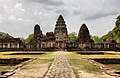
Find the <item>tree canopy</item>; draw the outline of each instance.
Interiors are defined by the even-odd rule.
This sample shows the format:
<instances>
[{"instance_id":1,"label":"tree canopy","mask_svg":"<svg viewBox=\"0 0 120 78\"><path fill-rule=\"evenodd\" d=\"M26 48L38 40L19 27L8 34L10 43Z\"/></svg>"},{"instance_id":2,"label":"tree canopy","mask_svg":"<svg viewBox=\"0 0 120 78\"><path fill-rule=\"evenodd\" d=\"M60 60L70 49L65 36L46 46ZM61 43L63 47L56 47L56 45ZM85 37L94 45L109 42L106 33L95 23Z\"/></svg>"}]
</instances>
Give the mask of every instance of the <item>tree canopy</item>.
<instances>
[{"instance_id":1,"label":"tree canopy","mask_svg":"<svg viewBox=\"0 0 120 78\"><path fill-rule=\"evenodd\" d=\"M73 32L68 35L70 39L71 42L74 42L78 37L76 33L77 32Z\"/></svg>"},{"instance_id":2,"label":"tree canopy","mask_svg":"<svg viewBox=\"0 0 120 78\"><path fill-rule=\"evenodd\" d=\"M0 36L1 39L5 39L14 38L12 36L7 33L1 33Z\"/></svg>"},{"instance_id":3,"label":"tree canopy","mask_svg":"<svg viewBox=\"0 0 120 78\"><path fill-rule=\"evenodd\" d=\"M120 15L116 18L117 20L116 21L116 25L113 30L113 31L115 35L115 39L119 44L120 42Z\"/></svg>"},{"instance_id":4,"label":"tree canopy","mask_svg":"<svg viewBox=\"0 0 120 78\"><path fill-rule=\"evenodd\" d=\"M98 36L92 36L92 40L93 39L95 43L101 43L103 41L102 38L101 38Z\"/></svg>"}]
</instances>

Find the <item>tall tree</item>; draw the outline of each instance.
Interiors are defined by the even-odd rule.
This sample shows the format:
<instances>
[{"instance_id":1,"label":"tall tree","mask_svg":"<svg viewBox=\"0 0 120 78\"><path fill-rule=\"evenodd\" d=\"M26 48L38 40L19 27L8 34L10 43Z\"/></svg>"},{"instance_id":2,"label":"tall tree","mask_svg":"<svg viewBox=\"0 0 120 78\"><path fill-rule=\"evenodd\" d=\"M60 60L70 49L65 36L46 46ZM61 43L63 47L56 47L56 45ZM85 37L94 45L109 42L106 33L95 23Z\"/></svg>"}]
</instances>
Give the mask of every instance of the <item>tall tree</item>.
<instances>
[{"instance_id":1,"label":"tall tree","mask_svg":"<svg viewBox=\"0 0 120 78\"><path fill-rule=\"evenodd\" d=\"M116 21L116 25L113 30L113 31L115 35L115 39L119 44L120 42L120 15L116 18L117 20Z\"/></svg>"}]
</instances>

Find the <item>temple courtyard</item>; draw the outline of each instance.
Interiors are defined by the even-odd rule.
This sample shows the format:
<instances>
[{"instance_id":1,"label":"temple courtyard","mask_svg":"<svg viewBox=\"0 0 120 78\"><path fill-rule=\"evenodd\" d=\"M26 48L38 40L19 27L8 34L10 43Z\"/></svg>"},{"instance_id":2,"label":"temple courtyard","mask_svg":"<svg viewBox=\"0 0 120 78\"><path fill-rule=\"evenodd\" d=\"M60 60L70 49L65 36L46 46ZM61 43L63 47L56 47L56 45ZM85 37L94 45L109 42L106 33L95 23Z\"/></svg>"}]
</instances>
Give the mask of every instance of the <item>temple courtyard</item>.
<instances>
[{"instance_id":1,"label":"temple courtyard","mask_svg":"<svg viewBox=\"0 0 120 78\"><path fill-rule=\"evenodd\" d=\"M85 51L71 52L61 51L51 52L33 51L29 51L25 52L19 51L21 52L0 52L0 71L1 73L0 78L119 78L120 74L120 54L119 52L105 51L93 52L95 51Z\"/></svg>"}]
</instances>

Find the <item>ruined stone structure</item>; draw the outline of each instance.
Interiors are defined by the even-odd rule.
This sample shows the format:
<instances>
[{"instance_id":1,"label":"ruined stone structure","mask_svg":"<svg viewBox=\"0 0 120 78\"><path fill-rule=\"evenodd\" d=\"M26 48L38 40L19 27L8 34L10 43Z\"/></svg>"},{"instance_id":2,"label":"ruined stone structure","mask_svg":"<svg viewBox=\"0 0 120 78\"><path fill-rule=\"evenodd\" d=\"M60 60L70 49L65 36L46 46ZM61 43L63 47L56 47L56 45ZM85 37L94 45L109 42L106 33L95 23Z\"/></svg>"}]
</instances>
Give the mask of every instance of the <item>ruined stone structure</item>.
<instances>
[{"instance_id":1,"label":"ruined stone structure","mask_svg":"<svg viewBox=\"0 0 120 78\"><path fill-rule=\"evenodd\" d=\"M78 36L78 42L81 43L94 43L94 41L89 37L91 37L88 29L86 25L84 24L83 23L79 31Z\"/></svg>"},{"instance_id":2,"label":"ruined stone structure","mask_svg":"<svg viewBox=\"0 0 120 78\"><path fill-rule=\"evenodd\" d=\"M29 48L33 49L37 49L41 48L41 43L43 40L43 35L41 29L40 31L40 27L37 23L34 28L34 36L32 40L31 40L29 44L30 44L29 47Z\"/></svg>"},{"instance_id":3,"label":"ruined stone structure","mask_svg":"<svg viewBox=\"0 0 120 78\"><path fill-rule=\"evenodd\" d=\"M82 24L82 26L80 28L78 35L78 40L77 38L78 46L81 48L89 48L90 44L93 44L94 42L91 38L90 33L86 25L87 24Z\"/></svg>"},{"instance_id":4,"label":"ruined stone structure","mask_svg":"<svg viewBox=\"0 0 120 78\"><path fill-rule=\"evenodd\" d=\"M58 18L58 19L55 26L54 32L47 32L46 35L43 35L41 29L40 31L40 26L37 24L35 25L34 30L34 36L32 40L31 39L30 44L28 48L34 50L49 49L47 48L52 49L56 49L54 48L59 49L65 49L66 47L67 41L68 43L68 38L66 25L64 20L61 14Z\"/></svg>"},{"instance_id":5,"label":"ruined stone structure","mask_svg":"<svg viewBox=\"0 0 120 78\"><path fill-rule=\"evenodd\" d=\"M0 51L11 50L19 50L17 49L22 50L24 49L22 48L25 48L24 44L22 42L19 38L11 38L9 39L0 39Z\"/></svg>"}]
</instances>

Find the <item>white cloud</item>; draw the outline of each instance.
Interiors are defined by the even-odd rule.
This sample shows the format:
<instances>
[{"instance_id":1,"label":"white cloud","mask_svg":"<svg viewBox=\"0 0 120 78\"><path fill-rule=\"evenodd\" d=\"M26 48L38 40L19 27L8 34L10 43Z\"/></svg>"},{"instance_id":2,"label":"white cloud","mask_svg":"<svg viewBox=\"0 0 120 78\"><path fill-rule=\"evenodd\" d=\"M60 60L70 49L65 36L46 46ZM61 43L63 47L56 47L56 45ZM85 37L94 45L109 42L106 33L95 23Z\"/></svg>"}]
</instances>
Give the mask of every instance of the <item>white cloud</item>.
<instances>
[{"instance_id":1,"label":"white cloud","mask_svg":"<svg viewBox=\"0 0 120 78\"><path fill-rule=\"evenodd\" d=\"M75 31L78 33L79 28L82 23L86 23L88 27L91 31L92 35L96 34L101 35L103 35L107 31L111 29L111 26L114 26L115 18L120 12L120 4L119 6L120 1L118 0L0 0L0 31L3 31L12 34L17 37L20 36L27 37L32 31L33 33L33 27L36 23L40 24L41 28L44 33L49 31L53 31L55 26L56 21L60 13L61 14L64 16L67 26L69 33ZM100 28L105 27L104 31ZM12 27L11 29L8 27ZM99 31L103 31L102 33ZM105 19L102 19L103 18ZM103 22L104 21L106 22Z\"/></svg>"},{"instance_id":2,"label":"white cloud","mask_svg":"<svg viewBox=\"0 0 120 78\"><path fill-rule=\"evenodd\" d=\"M16 20L16 17L13 15L12 15L8 17L8 20Z\"/></svg>"},{"instance_id":3,"label":"white cloud","mask_svg":"<svg viewBox=\"0 0 120 78\"><path fill-rule=\"evenodd\" d=\"M22 11L24 11L26 10L22 8L22 3L18 3L14 6L16 10L17 9L18 9Z\"/></svg>"}]
</instances>

